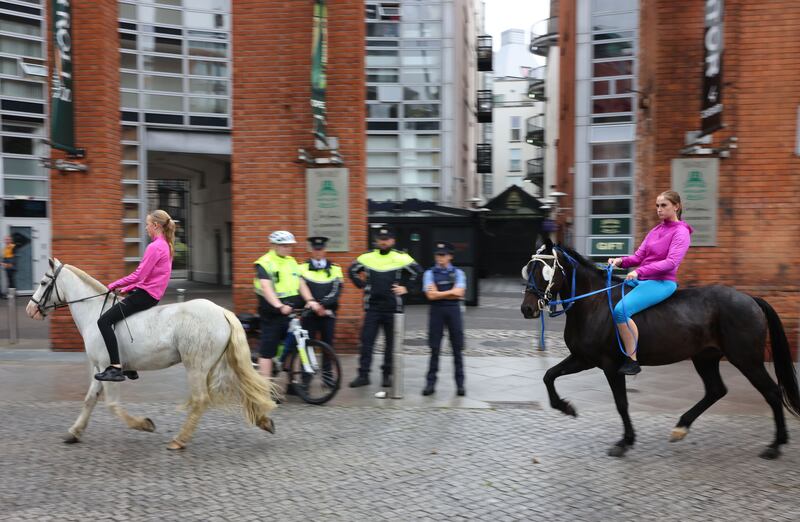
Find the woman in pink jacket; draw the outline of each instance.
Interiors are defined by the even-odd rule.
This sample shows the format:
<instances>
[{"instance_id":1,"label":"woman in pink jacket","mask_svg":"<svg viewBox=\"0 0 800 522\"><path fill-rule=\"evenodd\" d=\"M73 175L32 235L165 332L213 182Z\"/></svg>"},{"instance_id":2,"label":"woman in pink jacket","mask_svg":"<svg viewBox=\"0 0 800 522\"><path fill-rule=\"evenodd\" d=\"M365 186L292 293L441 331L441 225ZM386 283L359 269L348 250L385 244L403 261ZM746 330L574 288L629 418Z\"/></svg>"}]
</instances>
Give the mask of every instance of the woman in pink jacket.
<instances>
[{"instance_id":1,"label":"woman in pink jacket","mask_svg":"<svg viewBox=\"0 0 800 522\"><path fill-rule=\"evenodd\" d=\"M614 320L628 357L618 372L628 375L638 374L641 370L637 361L636 348L638 329L631 316L670 297L677 289L676 277L678 268L690 245L691 226L680 220L682 209L680 194L670 189L658 196L656 203L660 223L651 230L633 256L609 259L607 263L620 268L639 267L626 275L626 282L634 287L614 308Z\"/></svg>"},{"instance_id":2,"label":"woman in pink jacket","mask_svg":"<svg viewBox=\"0 0 800 522\"><path fill-rule=\"evenodd\" d=\"M114 324L136 313L154 307L164 295L171 275L176 225L167 212L157 209L146 217L146 230L152 241L147 247L139 265L133 273L108 285L109 291L118 289L121 293L130 293L126 298L103 313L97 322L110 356L110 365L102 372L95 374L95 379L103 381L124 381L126 377L133 379L139 378L137 372L132 370L123 371L120 362L116 336L113 328Z\"/></svg>"}]
</instances>

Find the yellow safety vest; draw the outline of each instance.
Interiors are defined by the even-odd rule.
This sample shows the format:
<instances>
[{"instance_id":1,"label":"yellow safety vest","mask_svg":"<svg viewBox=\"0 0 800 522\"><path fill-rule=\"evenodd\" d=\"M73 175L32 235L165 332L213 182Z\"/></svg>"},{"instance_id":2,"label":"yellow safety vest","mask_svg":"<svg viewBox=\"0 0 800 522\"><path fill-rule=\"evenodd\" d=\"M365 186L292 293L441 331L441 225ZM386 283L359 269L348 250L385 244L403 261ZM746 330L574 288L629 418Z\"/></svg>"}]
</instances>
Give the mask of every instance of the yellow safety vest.
<instances>
[{"instance_id":1,"label":"yellow safety vest","mask_svg":"<svg viewBox=\"0 0 800 522\"><path fill-rule=\"evenodd\" d=\"M273 249L268 252L253 263L262 267L269 275L272 281L275 292L279 299L295 296L299 294L300 278L299 280L300 271L298 263L292 256L280 257ZM259 295L264 296L259 277L255 277L253 281L256 293Z\"/></svg>"},{"instance_id":2,"label":"yellow safety vest","mask_svg":"<svg viewBox=\"0 0 800 522\"><path fill-rule=\"evenodd\" d=\"M300 275L307 281L318 283L329 283L336 279L343 279L343 273L341 267L336 264L331 264L329 269L318 269L312 270L309 261L300 265ZM331 275L327 275L329 271Z\"/></svg>"}]
</instances>

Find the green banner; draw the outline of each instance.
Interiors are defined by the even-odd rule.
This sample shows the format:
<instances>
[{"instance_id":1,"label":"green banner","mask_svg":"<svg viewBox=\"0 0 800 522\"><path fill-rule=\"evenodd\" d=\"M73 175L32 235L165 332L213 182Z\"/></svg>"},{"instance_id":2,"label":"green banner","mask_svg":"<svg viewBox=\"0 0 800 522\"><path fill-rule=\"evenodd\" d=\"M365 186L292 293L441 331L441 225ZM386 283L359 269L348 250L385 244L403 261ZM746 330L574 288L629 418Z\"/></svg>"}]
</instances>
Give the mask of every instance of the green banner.
<instances>
[{"instance_id":1,"label":"green banner","mask_svg":"<svg viewBox=\"0 0 800 522\"><path fill-rule=\"evenodd\" d=\"M312 52L311 87L311 102L313 118L313 131L318 149L328 149L328 143L326 133L326 115L327 55L327 9L325 0L315 0L313 20Z\"/></svg>"},{"instance_id":2,"label":"green banner","mask_svg":"<svg viewBox=\"0 0 800 522\"><path fill-rule=\"evenodd\" d=\"M630 218L592 218L591 223L592 235L626 235L631 233Z\"/></svg>"},{"instance_id":3,"label":"green banner","mask_svg":"<svg viewBox=\"0 0 800 522\"><path fill-rule=\"evenodd\" d=\"M53 62L51 88L51 128L50 139L52 147L73 154L79 153L74 144L73 81L72 73L73 69L71 31L71 15L70 0L52 0L53 11L52 15L53 25Z\"/></svg>"}]
</instances>

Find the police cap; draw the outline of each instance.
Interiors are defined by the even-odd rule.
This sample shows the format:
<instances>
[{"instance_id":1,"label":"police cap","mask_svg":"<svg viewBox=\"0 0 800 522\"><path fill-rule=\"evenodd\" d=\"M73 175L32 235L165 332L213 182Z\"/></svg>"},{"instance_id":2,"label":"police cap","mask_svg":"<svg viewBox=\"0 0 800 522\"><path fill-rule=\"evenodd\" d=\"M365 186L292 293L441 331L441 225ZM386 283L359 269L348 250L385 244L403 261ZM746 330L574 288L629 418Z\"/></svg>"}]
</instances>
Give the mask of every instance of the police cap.
<instances>
[{"instance_id":1,"label":"police cap","mask_svg":"<svg viewBox=\"0 0 800 522\"><path fill-rule=\"evenodd\" d=\"M391 228L383 226L376 230L376 239L386 239L395 238L395 232Z\"/></svg>"},{"instance_id":2,"label":"police cap","mask_svg":"<svg viewBox=\"0 0 800 522\"><path fill-rule=\"evenodd\" d=\"M437 241L434 245L434 254L453 254L454 248L452 244L448 242L444 241Z\"/></svg>"},{"instance_id":3,"label":"police cap","mask_svg":"<svg viewBox=\"0 0 800 522\"><path fill-rule=\"evenodd\" d=\"M330 238L323 236L312 236L307 239L310 245L313 250L318 250L325 249Z\"/></svg>"}]
</instances>

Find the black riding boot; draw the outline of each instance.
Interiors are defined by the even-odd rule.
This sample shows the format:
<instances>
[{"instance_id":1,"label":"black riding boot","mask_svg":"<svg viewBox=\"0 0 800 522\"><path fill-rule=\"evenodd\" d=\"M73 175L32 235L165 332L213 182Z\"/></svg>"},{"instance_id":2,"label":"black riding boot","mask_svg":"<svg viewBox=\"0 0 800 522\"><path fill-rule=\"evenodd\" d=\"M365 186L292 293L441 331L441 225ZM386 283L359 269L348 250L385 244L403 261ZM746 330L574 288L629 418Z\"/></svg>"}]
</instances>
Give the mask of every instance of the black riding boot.
<instances>
[{"instance_id":1,"label":"black riding boot","mask_svg":"<svg viewBox=\"0 0 800 522\"><path fill-rule=\"evenodd\" d=\"M95 379L102 381L109 381L120 382L125 380L125 376L122 369L114 366L108 366L104 371L99 373L95 374Z\"/></svg>"},{"instance_id":2,"label":"black riding boot","mask_svg":"<svg viewBox=\"0 0 800 522\"><path fill-rule=\"evenodd\" d=\"M624 363L618 371L620 374L629 375L635 375L641 372L640 366L638 362L628 357Z\"/></svg>"}]
</instances>

